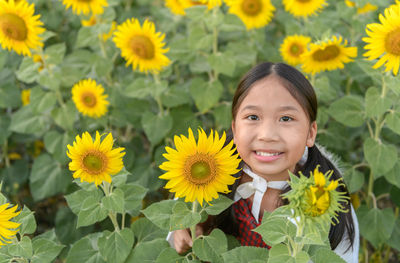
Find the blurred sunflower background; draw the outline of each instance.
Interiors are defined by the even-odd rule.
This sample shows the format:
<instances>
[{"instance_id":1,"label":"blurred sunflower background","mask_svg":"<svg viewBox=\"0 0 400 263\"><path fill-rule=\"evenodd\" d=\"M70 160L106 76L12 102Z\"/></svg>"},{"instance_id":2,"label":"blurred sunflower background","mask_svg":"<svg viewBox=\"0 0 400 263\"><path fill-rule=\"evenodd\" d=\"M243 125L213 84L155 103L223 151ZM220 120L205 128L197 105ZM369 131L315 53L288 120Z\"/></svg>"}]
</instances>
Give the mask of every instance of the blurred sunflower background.
<instances>
[{"instance_id":1,"label":"blurred sunflower background","mask_svg":"<svg viewBox=\"0 0 400 263\"><path fill-rule=\"evenodd\" d=\"M173 150L166 156L185 154L174 152L174 135L201 128L201 138L212 141L212 137L205 136L212 130L220 134L229 129L231 122L231 99L241 76L257 63L267 61L288 63L303 72L315 87L319 103L317 141L340 158L345 182L349 188L360 224L361 237L360 262L395 262L399 260L400 228L399 210L400 202L399 152L400 126L400 81L397 75L400 64L400 2L391 0L128 0L0 0L0 172L1 188L0 205L11 203L12 208L0 206L7 215L4 236L15 244L0 246L0 255L10 260L19 257L40 262L83 262L93 256L101 262L141 262L155 259L133 251L150 251L157 257L165 247L165 233L143 216L140 210L172 197L164 186L174 190L179 196L194 200L194 191L185 192L179 184L183 182L194 189L193 182L174 177L174 168L169 167L163 155L166 146ZM216 191L225 192L211 182L209 187L196 197L207 202L216 197ZM114 253L117 249L109 240L115 240L121 250L118 256ZM196 143L189 133L190 146ZM50 252L46 255L40 251L44 247ZM233 158L227 165L237 164Z\"/></svg>"}]
</instances>

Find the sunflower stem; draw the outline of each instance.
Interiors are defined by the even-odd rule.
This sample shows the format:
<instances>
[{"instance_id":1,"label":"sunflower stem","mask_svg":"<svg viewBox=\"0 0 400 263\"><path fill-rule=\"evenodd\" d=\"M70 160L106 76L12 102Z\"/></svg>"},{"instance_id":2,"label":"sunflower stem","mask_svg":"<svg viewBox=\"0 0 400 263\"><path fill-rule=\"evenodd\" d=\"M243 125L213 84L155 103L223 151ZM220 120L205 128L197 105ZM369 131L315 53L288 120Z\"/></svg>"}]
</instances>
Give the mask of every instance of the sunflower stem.
<instances>
[{"instance_id":1,"label":"sunflower stem","mask_svg":"<svg viewBox=\"0 0 400 263\"><path fill-rule=\"evenodd\" d=\"M10 160L8 154L8 142L7 138L4 142L3 149L3 153L6 167L9 167L10 165Z\"/></svg>"},{"instance_id":2,"label":"sunflower stem","mask_svg":"<svg viewBox=\"0 0 400 263\"><path fill-rule=\"evenodd\" d=\"M372 170L370 170L369 180L368 187L367 202L366 202L368 207L370 207L370 198L368 197L372 196L371 193L373 193L373 188L374 180Z\"/></svg>"},{"instance_id":3,"label":"sunflower stem","mask_svg":"<svg viewBox=\"0 0 400 263\"><path fill-rule=\"evenodd\" d=\"M162 117L164 114L164 110L162 104L161 98L159 94L154 94L154 97L157 103L159 109L159 113ZM157 86L161 84L161 82L159 76L159 75L154 73L153 76L153 78Z\"/></svg>"},{"instance_id":4,"label":"sunflower stem","mask_svg":"<svg viewBox=\"0 0 400 263\"><path fill-rule=\"evenodd\" d=\"M104 180L101 186L106 196L108 196L110 195L112 191L112 187L111 184L105 181ZM117 213L111 212L110 211L108 215L114 226L115 230L115 231L119 231L120 229L117 221L116 214Z\"/></svg>"},{"instance_id":5,"label":"sunflower stem","mask_svg":"<svg viewBox=\"0 0 400 263\"><path fill-rule=\"evenodd\" d=\"M107 54L105 49L104 42L102 38L102 35L100 34L98 34L98 37L100 46L101 52L103 56L103 57L107 59Z\"/></svg>"},{"instance_id":6,"label":"sunflower stem","mask_svg":"<svg viewBox=\"0 0 400 263\"><path fill-rule=\"evenodd\" d=\"M196 224L190 227L190 228L192 240L194 242L196 238ZM192 204L192 212L195 213L197 212L198 205L198 201L196 199Z\"/></svg>"}]
</instances>

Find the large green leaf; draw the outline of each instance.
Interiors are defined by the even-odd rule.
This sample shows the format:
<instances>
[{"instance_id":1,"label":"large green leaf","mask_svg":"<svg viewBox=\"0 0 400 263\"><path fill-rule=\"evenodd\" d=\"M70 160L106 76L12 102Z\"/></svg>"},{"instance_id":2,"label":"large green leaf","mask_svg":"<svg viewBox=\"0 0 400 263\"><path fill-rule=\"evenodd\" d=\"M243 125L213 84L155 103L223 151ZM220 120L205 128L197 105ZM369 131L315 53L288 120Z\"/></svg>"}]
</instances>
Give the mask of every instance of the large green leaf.
<instances>
[{"instance_id":1,"label":"large green leaf","mask_svg":"<svg viewBox=\"0 0 400 263\"><path fill-rule=\"evenodd\" d=\"M379 177L379 175L383 175L392 169L398 159L397 155L397 148L393 145L388 145L384 144L380 141L377 141L371 138L365 140L363 147L365 157L368 163L370 164L375 177Z\"/></svg>"},{"instance_id":2,"label":"large green leaf","mask_svg":"<svg viewBox=\"0 0 400 263\"><path fill-rule=\"evenodd\" d=\"M168 230L165 230L160 228L151 222L149 219L145 218L139 218L139 219L132 223L131 225L131 229L133 232L136 238L137 242L144 242L153 240L159 238L164 238L167 236Z\"/></svg>"},{"instance_id":3,"label":"large green leaf","mask_svg":"<svg viewBox=\"0 0 400 263\"><path fill-rule=\"evenodd\" d=\"M106 263L101 256L97 245L97 241L101 233L95 233L87 236L81 239L74 243L69 251L66 259L66 263L75 263L79 262L92 263Z\"/></svg>"},{"instance_id":4,"label":"large green leaf","mask_svg":"<svg viewBox=\"0 0 400 263\"><path fill-rule=\"evenodd\" d=\"M73 139L74 139L70 134L66 133L60 133L57 131L50 131L44 135L44 142L46 149L49 153L53 154L53 156L59 163L66 164L69 159L66 153L68 144L72 145Z\"/></svg>"},{"instance_id":5,"label":"large green leaf","mask_svg":"<svg viewBox=\"0 0 400 263\"><path fill-rule=\"evenodd\" d=\"M148 189L141 186L137 184L132 183L128 183L128 184L121 185L118 189L122 190L124 194L124 200L125 208L124 206L125 211L133 216L136 216L139 212L139 211L142 207L142 201L146 194L148 190Z\"/></svg>"},{"instance_id":6,"label":"large green leaf","mask_svg":"<svg viewBox=\"0 0 400 263\"><path fill-rule=\"evenodd\" d=\"M192 80L190 87L190 92L194 100L197 107L201 113L204 113L216 105L220 98L223 92L223 88L222 84L218 81L216 81L209 83L199 78L196 78Z\"/></svg>"},{"instance_id":7,"label":"large green leaf","mask_svg":"<svg viewBox=\"0 0 400 263\"><path fill-rule=\"evenodd\" d=\"M151 112L145 112L142 116L141 122L144 130L148 138L152 144L152 145L156 145L157 144L162 140L172 127L173 121L171 116L169 115L159 115L154 114Z\"/></svg>"},{"instance_id":8,"label":"large green leaf","mask_svg":"<svg viewBox=\"0 0 400 263\"><path fill-rule=\"evenodd\" d=\"M28 105L21 108L12 115L11 123L9 129L15 132L28 134L43 133L47 130L49 126L46 117L36 114L32 110L31 105Z\"/></svg>"},{"instance_id":9,"label":"large green leaf","mask_svg":"<svg viewBox=\"0 0 400 263\"><path fill-rule=\"evenodd\" d=\"M229 198L223 195L220 195L219 197L211 202L211 205L206 206L205 211L210 215L217 215L224 211L226 209L233 204L233 200L229 199Z\"/></svg>"},{"instance_id":10,"label":"large green leaf","mask_svg":"<svg viewBox=\"0 0 400 263\"><path fill-rule=\"evenodd\" d=\"M378 89L374 87L372 87L367 90L365 97L365 103L366 115L369 117L377 117L381 115L391 108L391 104L392 106L391 100L386 97L382 97Z\"/></svg>"},{"instance_id":11,"label":"large green leaf","mask_svg":"<svg viewBox=\"0 0 400 263\"><path fill-rule=\"evenodd\" d=\"M78 227L91 225L97 222L99 222L103 220L107 217L108 213L107 209L106 209L102 203L99 203L99 201L96 197L92 196L90 196L85 199L86 200L82 200L82 204L81 209L78 214L77 228Z\"/></svg>"},{"instance_id":12,"label":"large green leaf","mask_svg":"<svg viewBox=\"0 0 400 263\"><path fill-rule=\"evenodd\" d=\"M120 189L115 189L113 192L108 195L103 197L101 201L101 203L105 206L103 207L109 211L123 214L125 210L124 192Z\"/></svg>"},{"instance_id":13,"label":"large green leaf","mask_svg":"<svg viewBox=\"0 0 400 263\"><path fill-rule=\"evenodd\" d=\"M361 126L364 122L364 107L362 101L359 97L351 96L345 96L336 101L331 104L329 108L329 112L333 118L347 126L352 127L357 127Z\"/></svg>"},{"instance_id":14,"label":"large green leaf","mask_svg":"<svg viewBox=\"0 0 400 263\"><path fill-rule=\"evenodd\" d=\"M38 238L34 240L33 240L32 244L34 253L31 262L34 263L50 263L59 255L61 251L61 250L66 246L58 244L50 240L43 238Z\"/></svg>"},{"instance_id":15,"label":"large green leaf","mask_svg":"<svg viewBox=\"0 0 400 263\"><path fill-rule=\"evenodd\" d=\"M29 259L32 257L33 253L32 243L30 238L27 236L23 236L19 242L11 243L13 244L8 245L8 250L9 254L17 257L21 257Z\"/></svg>"},{"instance_id":16,"label":"large green leaf","mask_svg":"<svg viewBox=\"0 0 400 263\"><path fill-rule=\"evenodd\" d=\"M196 256L202 260L212 262L214 263L223 262L222 254L227 251L227 240L225 235L222 231L218 229L214 229L210 235L200 237L194 241L193 246L193 251Z\"/></svg>"},{"instance_id":17,"label":"large green leaf","mask_svg":"<svg viewBox=\"0 0 400 263\"><path fill-rule=\"evenodd\" d=\"M16 218L15 216L15 221L21 224L18 232L21 236L27 234L33 234L36 230L37 225L36 222L34 215L34 213L26 206L24 206L22 210L18 216Z\"/></svg>"},{"instance_id":18,"label":"large green leaf","mask_svg":"<svg viewBox=\"0 0 400 263\"><path fill-rule=\"evenodd\" d=\"M138 243L132 251L125 262L126 263L135 263L139 262L148 263L155 263L160 253L165 249L169 247L169 246L168 242L164 239L156 239L151 241L143 242Z\"/></svg>"},{"instance_id":19,"label":"large green leaf","mask_svg":"<svg viewBox=\"0 0 400 263\"><path fill-rule=\"evenodd\" d=\"M172 213L170 221L170 231L181 229L185 229L195 225L201 221L201 215L197 212L193 212L187 207L186 203L182 202L177 202L172 209Z\"/></svg>"},{"instance_id":20,"label":"large green leaf","mask_svg":"<svg viewBox=\"0 0 400 263\"><path fill-rule=\"evenodd\" d=\"M170 221L172 213L172 210L175 205L177 201L173 200L164 200L153 204L149 206L145 209L141 211L150 221L162 229L171 230L170 225Z\"/></svg>"},{"instance_id":21,"label":"large green leaf","mask_svg":"<svg viewBox=\"0 0 400 263\"><path fill-rule=\"evenodd\" d=\"M80 189L70 194L65 196L65 198L67 201L68 205L75 214L78 215L81 210L83 203L84 200L90 197L95 197L93 198L97 201L95 202L100 202L101 199L104 195L100 189L96 189L91 191L87 191L83 189Z\"/></svg>"},{"instance_id":22,"label":"large green leaf","mask_svg":"<svg viewBox=\"0 0 400 263\"><path fill-rule=\"evenodd\" d=\"M32 171L30 177L30 187L34 200L37 201L64 191L71 181L71 176L69 172L61 167L50 155L46 154L42 154L35 160L32 167Z\"/></svg>"},{"instance_id":23,"label":"large green leaf","mask_svg":"<svg viewBox=\"0 0 400 263\"><path fill-rule=\"evenodd\" d=\"M123 263L131 251L134 240L133 232L129 228L125 228L119 231L115 231L111 233L108 231L103 232L103 236L99 238L98 242L99 250L104 260L107 262Z\"/></svg>"},{"instance_id":24,"label":"large green leaf","mask_svg":"<svg viewBox=\"0 0 400 263\"><path fill-rule=\"evenodd\" d=\"M400 135L400 112L391 111L386 117L385 120L386 125L394 132Z\"/></svg>"},{"instance_id":25,"label":"large green leaf","mask_svg":"<svg viewBox=\"0 0 400 263\"><path fill-rule=\"evenodd\" d=\"M222 254L223 260L224 258L224 262L235 263L246 263L250 262L254 260L260 260L263 262L267 262L268 256L268 250L264 248L255 247L247 246L241 246L226 252Z\"/></svg>"},{"instance_id":26,"label":"large green leaf","mask_svg":"<svg viewBox=\"0 0 400 263\"><path fill-rule=\"evenodd\" d=\"M361 206L357 211L357 215L359 220L360 231L361 235L369 241L376 248L380 245L386 242L391 237L395 224L395 217L393 212L391 208L387 208L382 210L375 208L369 209L365 206Z\"/></svg>"},{"instance_id":27,"label":"large green leaf","mask_svg":"<svg viewBox=\"0 0 400 263\"><path fill-rule=\"evenodd\" d=\"M391 236L387 242L387 244L399 251L400 251L400 219L397 219L395 223L395 226L391 235Z\"/></svg>"}]
</instances>

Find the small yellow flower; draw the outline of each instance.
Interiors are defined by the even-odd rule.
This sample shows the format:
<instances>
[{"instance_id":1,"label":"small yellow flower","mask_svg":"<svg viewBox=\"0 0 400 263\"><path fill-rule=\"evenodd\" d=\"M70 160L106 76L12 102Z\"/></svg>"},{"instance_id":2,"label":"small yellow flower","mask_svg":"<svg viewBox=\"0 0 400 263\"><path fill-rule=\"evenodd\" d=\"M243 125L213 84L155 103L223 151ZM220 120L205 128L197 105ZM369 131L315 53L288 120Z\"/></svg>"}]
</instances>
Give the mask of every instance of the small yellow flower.
<instances>
[{"instance_id":1,"label":"small yellow flower","mask_svg":"<svg viewBox=\"0 0 400 263\"><path fill-rule=\"evenodd\" d=\"M35 63L39 63L40 65L38 69L39 73L40 72L44 69L45 64L44 66L44 62L45 63L43 59L43 55L46 58L49 56L45 55L34 54L33 56L33 60Z\"/></svg>"},{"instance_id":2,"label":"small yellow flower","mask_svg":"<svg viewBox=\"0 0 400 263\"><path fill-rule=\"evenodd\" d=\"M19 153L15 152L10 153L8 154L8 158L11 160L20 160L22 157Z\"/></svg>"},{"instance_id":3,"label":"small yellow flower","mask_svg":"<svg viewBox=\"0 0 400 263\"><path fill-rule=\"evenodd\" d=\"M30 103L30 99L31 89L26 89L21 91L21 98L23 106L25 106L29 104Z\"/></svg>"},{"instance_id":4,"label":"small yellow flower","mask_svg":"<svg viewBox=\"0 0 400 263\"><path fill-rule=\"evenodd\" d=\"M96 131L96 136L94 141L88 132L83 133L81 138L78 134L72 146L67 144L68 149L67 154L71 161L69 164L69 170L74 171L73 178L80 178L83 183L83 181L91 183L93 182L97 186L104 181L111 183L111 176L119 172L123 167L122 157L125 155L124 148L120 147L112 150L113 144L113 138L111 132L101 141L100 133Z\"/></svg>"},{"instance_id":5,"label":"small yellow flower","mask_svg":"<svg viewBox=\"0 0 400 263\"><path fill-rule=\"evenodd\" d=\"M357 14L362 14L367 13L372 11L376 11L378 8L378 6L368 3L367 3L362 7L358 7L357 10ZM346 5L349 7L355 7L356 5L356 3L352 1L348 0L345 0Z\"/></svg>"},{"instance_id":6,"label":"small yellow flower","mask_svg":"<svg viewBox=\"0 0 400 263\"><path fill-rule=\"evenodd\" d=\"M243 22L248 30L255 28L260 28L266 26L272 19L273 13L275 9L270 0L225 0L226 4L230 7L229 8L228 12L232 14L237 15Z\"/></svg>"},{"instance_id":7,"label":"small yellow flower","mask_svg":"<svg viewBox=\"0 0 400 263\"><path fill-rule=\"evenodd\" d=\"M104 89L101 84L97 84L94 80L90 79L82 80L73 86L72 91L72 98L77 108L82 114L90 117L97 118L102 116L106 114L107 110L107 105L110 103L105 99L109 96L104 93Z\"/></svg>"},{"instance_id":8,"label":"small yellow flower","mask_svg":"<svg viewBox=\"0 0 400 263\"><path fill-rule=\"evenodd\" d=\"M31 56L31 49L37 49L43 46L43 44L39 35L45 31L43 24L39 19L41 15L34 15L34 4L30 4L25 1L20 1L16 2L13 0L6 1L4 0L0 0L0 44L4 49L13 50L18 54L21 54L25 56Z\"/></svg>"},{"instance_id":9,"label":"small yellow flower","mask_svg":"<svg viewBox=\"0 0 400 263\"><path fill-rule=\"evenodd\" d=\"M138 19L133 18L127 20L122 24L117 27L113 40L116 45L121 51L121 56L127 60L126 66L132 65L133 70L139 69L139 71L147 73L148 72L157 73L169 64L170 60L164 54L170 49L164 48L165 44L163 41L166 35L155 31L155 26L153 22L145 20L142 27Z\"/></svg>"},{"instance_id":10,"label":"small yellow flower","mask_svg":"<svg viewBox=\"0 0 400 263\"><path fill-rule=\"evenodd\" d=\"M281 55L286 62L291 65L295 66L302 63L301 55L307 50L307 46L308 44L311 40L311 38L306 36L300 35L294 35L290 36L287 36L284 40L280 47L280 51Z\"/></svg>"},{"instance_id":11,"label":"small yellow flower","mask_svg":"<svg viewBox=\"0 0 400 263\"><path fill-rule=\"evenodd\" d=\"M43 141L39 140L37 140L34 142L33 155L35 157L39 156L42 151L43 150L45 145L44 145Z\"/></svg>"},{"instance_id":12,"label":"small yellow flower","mask_svg":"<svg viewBox=\"0 0 400 263\"><path fill-rule=\"evenodd\" d=\"M197 144L192 131L189 127L189 136L180 135L182 137L175 136L174 139L176 150L169 147L164 148L168 152L163 155L168 161L162 163L159 168L167 172L158 178L169 180L165 187L175 194L177 198L185 197L185 202L193 202L196 200L202 205L204 201L208 203L214 198L218 198L218 192L226 193L229 192L228 186L234 183L236 178L231 176L239 171L237 168L240 162L238 158L238 154L234 154L233 141L224 147L226 137L225 132L220 139L217 132L212 131L208 137L202 128L198 130L199 136Z\"/></svg>"},{"instance_id":13,"label":"small yellow flower","mask_svg":"<svg viewBox=\"0 0 400 263\"><path fill-rule=\"evenodd\" d=\"M20 225L20 223L18 223L10 221L10 219L18 215L22 211L14 212L17 210L18 206L16 205L9 208L8 209L9 203L4 203L6 204L0 205L0 247L8 243L11 243L11 239L15 236L18 231L17 229Z\"/></svg>"},{"instance_id":14,"label":"small yellow flower","mask_svg":"<svg viewBox=\"0 0 400 263\"><path fill-rule=\"evenodd\" d=\"M96 15L92 15L88 20L81 20L81 22L82 26L86 27L90 27L96 25L98 22L97 16Z\"/></svg>"},{"instance_id":15,"label":"small yellow flower","mask_svg":"<svg viewBox=\"0 0 400 263\"><path fill-rule=\"evenodd\" d=\"M107 41L108 39L112 37L113 34L117 27L117 25L116 21L112 21L111 27L108 33L106 34L107 33L102 34L102 37L103 41Z\"/></svg>"},{"instance_id":16,"label":"small yellow flower","mask_svg":"<svg viewBox=\"0 0 400 263\"><path fill-rule=\"evenodd\" d=\"M355 2L349 0L345 0L345 4L349 7L355 7L356 6Z\"/></svg>"}]
</instances>

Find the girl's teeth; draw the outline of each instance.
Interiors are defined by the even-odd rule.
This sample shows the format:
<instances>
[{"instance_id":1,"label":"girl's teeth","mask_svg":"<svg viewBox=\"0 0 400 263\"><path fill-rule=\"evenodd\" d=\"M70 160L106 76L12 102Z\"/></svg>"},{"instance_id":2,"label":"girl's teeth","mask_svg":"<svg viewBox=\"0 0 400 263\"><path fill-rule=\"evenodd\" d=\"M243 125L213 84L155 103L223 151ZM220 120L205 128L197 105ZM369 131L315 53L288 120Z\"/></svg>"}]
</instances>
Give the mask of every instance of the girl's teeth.
<instances>
[{"instance_id":1,"label":"girl's teeth","mask_svg":"<svg viewBox=\"0 0 400 263\"><path fill-rule=\"evenodd\" d=\"M271 153L263 152L256 151L256 154L260 156L275 156L281 154L279 152L275 153Z\"/></svg>"}]
</instances>

